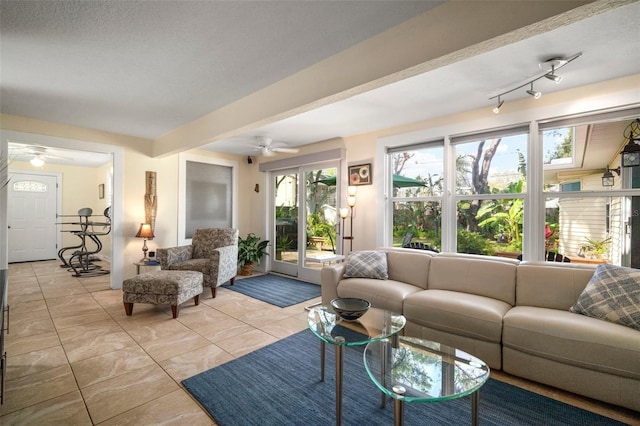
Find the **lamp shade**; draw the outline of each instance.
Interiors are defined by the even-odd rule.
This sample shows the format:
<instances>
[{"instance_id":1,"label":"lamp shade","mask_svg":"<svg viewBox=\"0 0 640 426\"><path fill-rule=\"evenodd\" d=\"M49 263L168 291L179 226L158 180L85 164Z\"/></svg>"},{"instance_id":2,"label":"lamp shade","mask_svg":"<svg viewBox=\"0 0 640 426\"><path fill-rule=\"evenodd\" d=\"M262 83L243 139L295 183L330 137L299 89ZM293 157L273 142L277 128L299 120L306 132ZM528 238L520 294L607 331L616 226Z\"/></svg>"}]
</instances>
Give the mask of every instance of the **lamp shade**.
<instances>
[{"instance_id":1,"label":"lamp shade","mask_svg":"<svg viewBox=\"0 0 640 426\"><path fill-rule=\"evenodd\" d=\"M135 237L149 239L154 238L154 234L150 224L146 223L141 223L138 231Z\"/></svg>"}]
</instances>

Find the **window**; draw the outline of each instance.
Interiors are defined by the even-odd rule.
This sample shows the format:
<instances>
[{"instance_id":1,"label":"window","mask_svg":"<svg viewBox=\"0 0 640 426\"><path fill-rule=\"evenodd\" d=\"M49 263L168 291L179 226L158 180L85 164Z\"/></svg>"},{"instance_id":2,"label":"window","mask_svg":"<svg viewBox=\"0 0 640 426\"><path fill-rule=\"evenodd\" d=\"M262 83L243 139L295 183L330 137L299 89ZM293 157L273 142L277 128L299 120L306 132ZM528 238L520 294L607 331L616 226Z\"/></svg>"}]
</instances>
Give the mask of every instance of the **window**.
<instances>
[{"instance_id":1,"label":"window","mask_svg":"<svg viewBox=\"0 0 640 426\"><path fill-rule=\"evenodd\" d=\"M581 183L582 182L579 181L575 182L569 182L560 184L560 191L563 192L577 192L581 191Z\"/></svg>"},{"instance_id":2,"label":"window","mask_svg":"<svg viewBox=\"0 0 640 426\"><path fill-rule=\"evenodd\" d=\"M390 167L393 172L391 186L392 190L393 246L400 246L408 234L413 242L420 242L429 246L437 248L441 246L441 220L444 170L443 141L431 143L426 143L398 151L390 151L389 155Z\"/></svg>"},{"instance_id":3,"label":"window","mask_svg":"<svg viewBox=\"0 0 640 426\"><path fill-rule=\"evenodd\" d=\"M32 181L18 181L13 183L13 190L17 192L47 192L47 185L44 183Z\"/></svg>"},{"instance_id":4,"label":"window","mask_svg":"<svg viewBox=\"0 0 640 426\"><path fill-rule=\"evenodd\" d=\"M420 181L419 187L404 189L393 188L387 205L394 245L399 245L408 232L446 252L458 252L515 257L521 255L524 260L544 260L551 251L567 257L574 263L609 263L640 268L640 167L620 169L620 152L628 141L623 139L623 131L640 113L639 108L537 122L514 127L460 135L444 135L442 142L386 148L390 180L399 176ZM603 187L601 178L607 168L614 171L614 187Z\"/></svg>"},{"instance_id":5,"label":"window","mask_svg":"<svg viewBox=\"0 0 640 426\"><path fill-rule=\"evenodd\" d=\"M472 135L459 138L452 138L452 144L454 149L457 203L457 229L456 252L492 255L498 253L513 253L511 257L516 257L522 252L524 209L524 195L526 191L526 176L528 135L523 128L496 131L476 136Z\"/></svg>"},{"instance_id":6,"label":"window","mask_svg":"<svg viewBox=\"0 0 640 426\"><path fill-rule=\"evenodd\" d=\"M237 162L229 161L215 158L185 154L180 154L180 166L179 175L180 187L178 211L179 244L189 244L195 230L201 228L219 228L234 227L236 222L236 209L237 201L233 196L237 191Z\"/></svg>"},{"instance_id":7,"label":"window","mask_svg":"<svg viewBox=\"0 0 640 426\"><path fill-rule=\"evenodd\" d=\"M572 123L560 122L561 126L555 127L553 122L541 125L540 134L546 154L547 147L556 146L556 152L564 151L563 147L574 146L573 161L553 164L544 162L544 189L547 202L545 225L554 232L552 244L547 241L546 247L570 258L572 262L587 263L611 262L620 265L629 265L629 255L635 251L633 239L626 232L631 198L612 194L612 191L631 189L630 169L620 168L620 174L614 174L614 186L610 188L602 187L602 178L605 168L616 169L620 164L619 150L624 143L622 136L623 130L630 120L611 119L602 121L588 117ZM565 135L564 143L557 144L558 135Z\"/></svg>"}]
</instances>

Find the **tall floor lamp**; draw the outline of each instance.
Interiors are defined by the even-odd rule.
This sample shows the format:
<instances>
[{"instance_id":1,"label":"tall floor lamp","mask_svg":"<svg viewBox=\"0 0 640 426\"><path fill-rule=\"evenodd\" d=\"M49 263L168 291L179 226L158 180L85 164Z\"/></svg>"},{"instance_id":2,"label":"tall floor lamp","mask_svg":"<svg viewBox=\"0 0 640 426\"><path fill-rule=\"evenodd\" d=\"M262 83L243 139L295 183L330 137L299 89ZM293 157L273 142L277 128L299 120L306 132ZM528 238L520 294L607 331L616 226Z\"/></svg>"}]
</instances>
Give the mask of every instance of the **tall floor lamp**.
<instances>
[{"instance_id":1,"label":"tall floor lamp","mask_svg":"<svg viewBox=\"0 0 640 426\"><path fill-rule=\"evenodd\" d=\"M350 240L350 253L353 249L353 227L354 209L356 202L356 197L357 187L353 186L349 186L348 191L347 202L348 208L340 208L339 213L342 220L343 246L343 252L344 250L344 240ZM350 219L350 235L348 236L345 235L345 221L348 216Z\"/></svg>"}]
</instances>

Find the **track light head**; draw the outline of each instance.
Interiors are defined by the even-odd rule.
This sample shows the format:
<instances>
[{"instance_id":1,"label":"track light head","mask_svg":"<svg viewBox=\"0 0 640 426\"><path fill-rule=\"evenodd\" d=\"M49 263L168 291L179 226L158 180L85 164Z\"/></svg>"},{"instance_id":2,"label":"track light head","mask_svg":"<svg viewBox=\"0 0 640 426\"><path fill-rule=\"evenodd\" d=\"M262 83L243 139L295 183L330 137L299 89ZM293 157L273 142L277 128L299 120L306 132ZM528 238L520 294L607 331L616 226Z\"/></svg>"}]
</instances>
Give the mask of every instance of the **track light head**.
<instances>
[{"instance_id":1,"label":"track light head","mask_svg":"<svg viewBox=\"0 0 640 426\"><path fill-rule=\"evenodd\" d=\"M535 99L539 99L542 95L542 93L533 89L533 82L531 82L531 84L530 89L526 91L529 95L533 96Z\"/></svg>"},{"instance_id":2,"label":"track light head","mask_svg":"<svg viewBox=\"0 0 640 426\"><path fill-rule=\"evenodd\" d=\"M497 106L493 108L493 112L496 114L498 114L500 111L500 109L504 103L504 101L500 99L500 96L498 96L498 102Z\"/></svg>"},{"instance_id":3,"label":"track light head","mask_svg":"<svg viewBox=\"0 0 640 426\"><path fill-rule=\"evenodd\" d=\"M552 81L553 81L557 84L558 84L562 81L562 77L557 75L555 75L555 66L553 63L551 66L551 72L548 73L544 75L544 77Z\"/></svg>"},{"instance_id":4,"label":"track light head","mask_svg":"<svg viewBox=\"0 0 640 426\"><path fill-rule=\"evenodd\" d=\"M562 78L561 76L556 75L552 73L548 74L546 74L545 77L546 78L550 80L556 82L554 83L558 84L561 82Z\"/></svg>"}]
</instances>

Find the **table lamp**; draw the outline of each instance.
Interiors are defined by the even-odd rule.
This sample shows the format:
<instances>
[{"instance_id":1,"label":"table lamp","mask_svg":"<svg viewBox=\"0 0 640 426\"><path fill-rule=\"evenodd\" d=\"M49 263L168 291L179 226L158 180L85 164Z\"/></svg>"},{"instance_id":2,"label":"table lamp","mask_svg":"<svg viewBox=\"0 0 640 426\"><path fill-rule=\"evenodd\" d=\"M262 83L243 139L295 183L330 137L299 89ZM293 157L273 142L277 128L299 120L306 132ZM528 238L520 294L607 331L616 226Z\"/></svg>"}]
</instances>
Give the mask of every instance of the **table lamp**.
<instances>
[{"instance_id":1,"label":"table lamp","mask_svg":"<svg viewBox=\"0 0 640 426\"><path fill-rule=\"evenodd\" d=\"M146 243L148 239L154 238L153 231L150 224L146 223L141 223L138 231L135 237L144 238L144 242L142 250L144 255L143 259L139 262L147 262L150 260L147 256L148 248Z\"/></svg>"}]
</instances>

